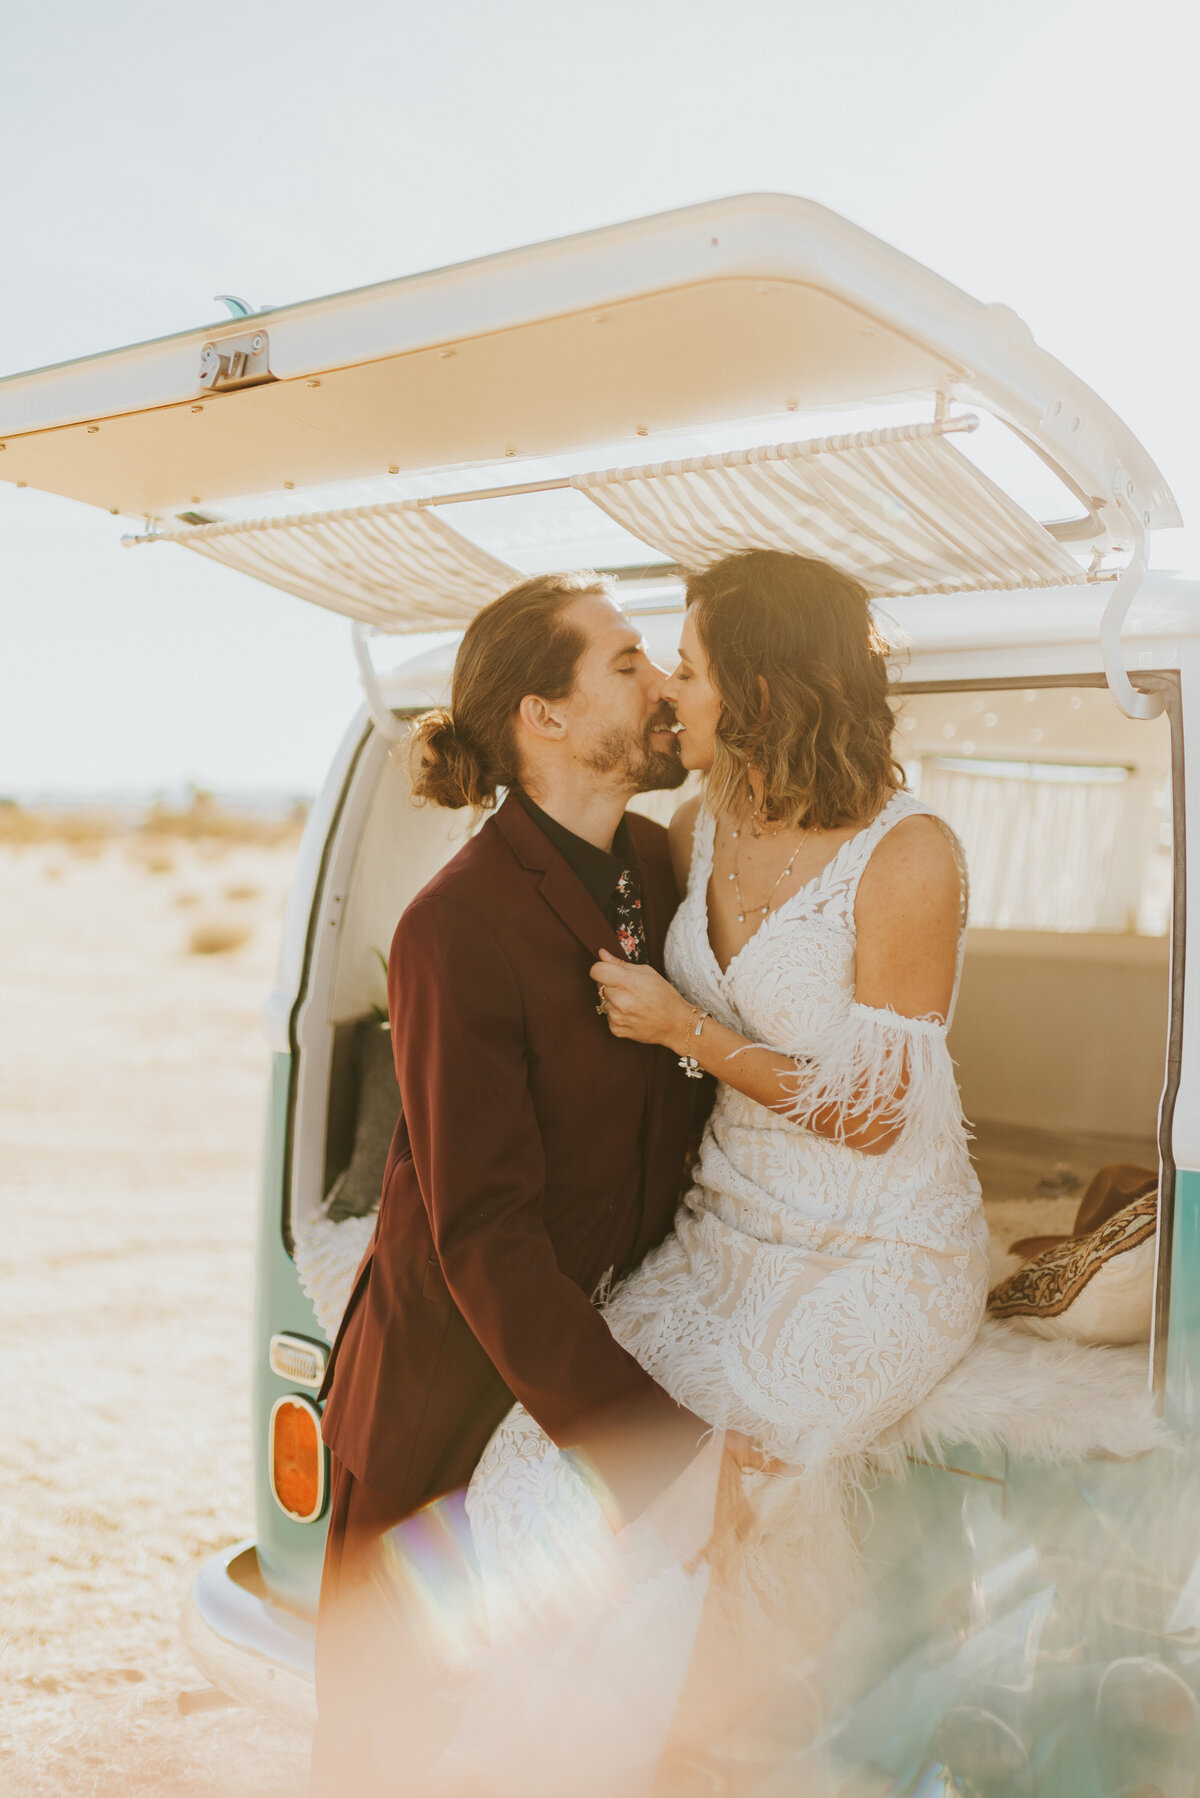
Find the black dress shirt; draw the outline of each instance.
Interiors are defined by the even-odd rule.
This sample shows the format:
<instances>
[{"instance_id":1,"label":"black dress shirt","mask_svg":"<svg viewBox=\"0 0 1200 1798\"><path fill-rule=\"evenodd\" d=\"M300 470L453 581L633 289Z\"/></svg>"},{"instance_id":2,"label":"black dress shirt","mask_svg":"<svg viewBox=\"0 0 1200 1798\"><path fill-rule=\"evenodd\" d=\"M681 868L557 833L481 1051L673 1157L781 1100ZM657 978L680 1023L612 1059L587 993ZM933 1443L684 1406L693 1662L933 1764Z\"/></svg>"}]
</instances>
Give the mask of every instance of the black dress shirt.
<instances>
[{"instance_id":1,"label":"black dress shirt","mask_svg":"<svg viewBox=\"0 0 1200 1798\"><path fill-rule=\"evenodd\" d=\"M620 895L618 889L623 876L630 870L634 870L640 890L640 875L624 817L615 832L612 853L606 852L572 832L547 814L520 789L514 789L515 797L576 874L611 927L616 931L621 921L619 914Z\"/></svg>"}]
</instances>

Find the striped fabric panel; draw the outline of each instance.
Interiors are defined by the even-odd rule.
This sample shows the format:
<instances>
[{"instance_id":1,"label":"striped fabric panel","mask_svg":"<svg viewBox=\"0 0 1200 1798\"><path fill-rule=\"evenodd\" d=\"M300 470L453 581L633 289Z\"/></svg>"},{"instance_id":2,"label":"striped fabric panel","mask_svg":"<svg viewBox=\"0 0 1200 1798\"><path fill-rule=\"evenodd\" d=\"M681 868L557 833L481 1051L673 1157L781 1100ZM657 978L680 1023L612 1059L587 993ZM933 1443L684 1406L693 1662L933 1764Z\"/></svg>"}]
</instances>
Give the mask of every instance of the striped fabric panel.
<instances>
[{"instance_id":1,"label":"striped fabric panel","mask_svg":"<svg viewBox=\"0 0 1200 1798\"><path fill-rule=\"evenodd\" d=\"M855 438L827 439L818 444L773 446L729 455L573 477L573 485L623 528L687 568L697 568L741 548L770 548L823 558L859 578L874 597L1078 584L1086 577L1069 552L932 427L916 427Z\"/></svg>"},{"instance_id":2,"label":"striped fabric panel","mask_svg":"<svg viewBox=\"0 0 1200 1798\"><path fill-rule=\"evenodd\" d=\"M483 606L522 578L516 570L459 534L433 511L402 503L300 517L203 526L171 537L193 551L324 608L389 631L406 632L460 628Z\"/></svg>"}]
</instances>

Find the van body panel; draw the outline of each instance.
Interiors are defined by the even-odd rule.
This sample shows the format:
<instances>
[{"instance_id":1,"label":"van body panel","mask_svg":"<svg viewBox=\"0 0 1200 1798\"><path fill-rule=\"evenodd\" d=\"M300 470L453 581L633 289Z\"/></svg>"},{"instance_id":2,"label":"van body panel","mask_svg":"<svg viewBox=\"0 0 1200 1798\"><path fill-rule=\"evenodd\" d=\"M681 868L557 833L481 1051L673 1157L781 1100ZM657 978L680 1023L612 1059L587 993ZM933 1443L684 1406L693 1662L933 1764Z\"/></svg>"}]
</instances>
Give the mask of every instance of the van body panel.
<instances>
[{"instance_id":1,"label":"van body panel","mask_svg":"<svg viewBox=\"0 0 1200 1798\"><path fill-rule=\"evenodd\" d=\"M1170 1429L1193 1435L1200 1430L1200 1171L1187 1167L1177 1173L1172 1244L1165 1417Z\"/></svg>"},{"instance_id":2,"label":"van body panel","mask_svg":"<svg viewBox=\"0 0 1200 1798\"><path fill-rule=\"evenodd\" d=\"M283 1513L273 1496L268 1466L270 1412L277 1399L291 1394L311 1400L311 1393L293 1386L271 1370L269 1358L270 1337L283 1329L323 1343L328 1340L300 1286L294 1263L284 1244L282 1224L292 1066L290 1055L274 1054L270 1066L259 1190L255 1307L252 1352L251 1432L254 1471L256 1546L261 1577L274 1600L306 1617L315 1617L325 1533L323 1517L311 1525L297 1522Z\"/></svg>"}]
</instances>

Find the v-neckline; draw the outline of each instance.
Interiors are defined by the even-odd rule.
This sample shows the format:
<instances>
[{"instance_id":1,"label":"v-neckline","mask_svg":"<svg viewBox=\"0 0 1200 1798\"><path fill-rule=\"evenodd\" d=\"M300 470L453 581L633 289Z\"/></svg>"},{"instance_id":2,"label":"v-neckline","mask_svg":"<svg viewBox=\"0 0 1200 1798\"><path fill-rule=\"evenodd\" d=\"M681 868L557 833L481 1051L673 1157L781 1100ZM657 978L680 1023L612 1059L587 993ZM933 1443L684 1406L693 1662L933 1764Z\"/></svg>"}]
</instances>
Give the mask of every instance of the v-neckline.
<instances>
[{"instance_id":1,"label":"v-neckline","mask_svg":"<svg viewBox=\"0 0 1200 1798\"><path fill-rule=\"evenodd\" d=\"M706 812L711 825L711 839L707 856L707 869L701 892L704 941L720 982L727 982L737 962L759 938L773 919L781 917L794 902L808 895L812 888L829 875L845 852L872 828L884 815L892 802L890 798L871 821L843 841L821 868L806 882L768 914L734 954L723 969L711 941L711 919L708 891L713 875L715 860L716 817Z\"/></svg>"}]
</instances>

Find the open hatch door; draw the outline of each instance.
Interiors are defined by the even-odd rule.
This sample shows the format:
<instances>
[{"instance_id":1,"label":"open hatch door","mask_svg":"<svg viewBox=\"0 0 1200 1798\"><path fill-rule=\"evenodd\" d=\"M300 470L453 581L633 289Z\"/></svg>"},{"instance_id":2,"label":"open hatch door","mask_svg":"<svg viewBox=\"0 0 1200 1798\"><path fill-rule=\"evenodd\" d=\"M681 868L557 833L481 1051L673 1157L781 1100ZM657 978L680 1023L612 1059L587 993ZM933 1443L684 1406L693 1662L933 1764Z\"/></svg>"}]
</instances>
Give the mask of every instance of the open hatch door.
<instances>
[{"instance_id":1,"label":"open hatch door","mask_svg":"<svg viewBox=\"0 0 1200 1798\"><path fill-rule=\"evenodd\" d=\"M1119 628L1144 564L1144 532L1180 522L1173 498L1143 447L1093 392L1042 350L1012 311L980 302L812 201L753 194L723 200L238 319L0 381L0 477L148 521L145 538L177 540L313 601L390 631L462 623L509 571L423 508L453 497L268 520L222 519L252 496L499 463L511 478L490 493L522 491L514 463L533 458L575 458L600 444L643 449L645 437L754 418L929 398L937 420L901 447L895 435L763 448L735 480L683 463L587 472L570 483L653 544L647 522L657 510L664 555L685 560L689 539L663 518L690 510L684 487L725 488L722 540L799 543L784 514L805 525L798 536L884 593L901 590L880 571L905 553L903 524L921 513L930 480L942 495L930 557L911 571L926 591L1041 585L1086 578L1074 554L1130 556L1108 609L1106 651L1119 700L1136 711L1140 703L1119 663ZM985 409L1021 436L1079 500L1080 518L1042 527L967 464L945 437L966 424L952 404ZM748 487L771 483L776 536L737 529L756 514ZM954 506L972 489L956 548Z\"/></svg>"}]
</instances>

